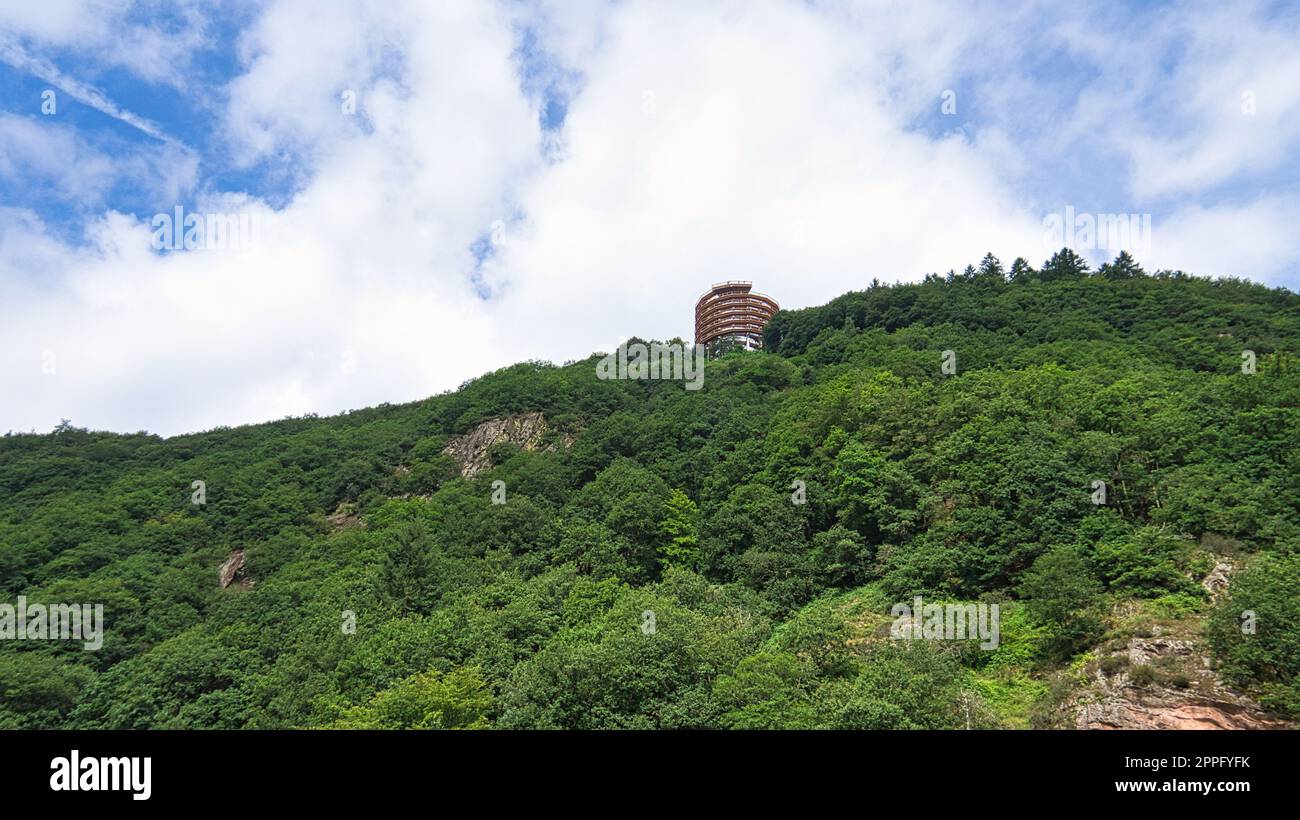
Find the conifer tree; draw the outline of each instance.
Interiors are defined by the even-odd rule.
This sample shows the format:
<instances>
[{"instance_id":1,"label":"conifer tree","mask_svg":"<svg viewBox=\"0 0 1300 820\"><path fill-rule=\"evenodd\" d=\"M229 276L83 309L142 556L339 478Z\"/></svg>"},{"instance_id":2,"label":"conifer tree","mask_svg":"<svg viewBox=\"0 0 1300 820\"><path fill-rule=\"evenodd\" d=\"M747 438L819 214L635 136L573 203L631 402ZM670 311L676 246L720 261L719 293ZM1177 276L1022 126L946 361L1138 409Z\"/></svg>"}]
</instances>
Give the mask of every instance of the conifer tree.
<instances>
[{"instance_id":1,"label":"conifer tree","mask_svg":"<svg viewBox=\"0 0 1300 820\"><path fill-rule=\"evenodd\" d=\"M1113 262L1103 264L1097 273L1104 278L1115 280L1135 278L1146 276L1146 272L1126 250L1121 250Z\"/></svg>"},{"instance_id":2,"label":"conifer tree","mask_svg":"<svg viewBox=\"0 0 1300 820\"><path fill-rule=\"evenodd\" d=\"M1084 277L1090 268L1086 260L1069 247L1064 247L1045 262L1040 272L1041 281L1050 281L1064 279L1075 279Z\"/></svg>"},{"instance_id":3,"label":"conifer tree","mask_svg":"<svg viewBox=\"0 0 1300 820\"><path fill-rule=\"evenodd\" d=\"M1013 282L1021 282L1028 281L1036 276L1036 272L1024 257L1017 257L1012 264L1008 274L1008 281Z\"/></svg>"}]
</instances>

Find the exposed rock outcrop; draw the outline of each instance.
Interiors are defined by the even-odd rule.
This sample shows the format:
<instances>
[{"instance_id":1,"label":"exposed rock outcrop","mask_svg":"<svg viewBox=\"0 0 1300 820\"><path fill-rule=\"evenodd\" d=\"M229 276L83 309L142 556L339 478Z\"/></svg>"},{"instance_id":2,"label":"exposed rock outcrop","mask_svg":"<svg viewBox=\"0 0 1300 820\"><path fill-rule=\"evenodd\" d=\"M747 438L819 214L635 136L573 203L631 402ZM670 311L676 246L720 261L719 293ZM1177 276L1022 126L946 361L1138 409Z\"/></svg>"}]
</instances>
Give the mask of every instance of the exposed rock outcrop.
<instances>
[{"instance_id":1,"label":"exposed rock outcrop","mask_svg":"<svg viewBox=\"0 0 1300 820\"><path fill-rule=\"evenodd\" d=\"M364 522L360 518L356 508L356 504L348 502L340 502L333 513L325 517L326 521L333 531L337 531L358 526L364 526Z\"/></svg>"},{"instance_id":2,"label":"exposed rock outcrop","mask_svg":"<svg viewBox=\"0 0 1300 820\"><path fill-rule=\"evenodd\" d=\"M1126 646L1101 659L1092 675L1094 681L1073 701L1076 709L1074 724L1079 729L1291 729L1291 724L1269 715L1248 698L1225 685L1211 667L1209 659L1196 641L1155 635L1151 637L1132 637Z\"/></svg>"},{"instance_id":3,"label":"exposed rock outcrop","mask_svg":"<svg viewBox=\"0 0 1300 820\"><path fill-rule=\"evenodd\" d=\"M1227 589L1231 575L1235 568L1233 564L1227 561L1220 559L1202 581L1202 585L1209 593L1212 600L1216 599Z\"/></svg>"},{"instance_id":4,"label":"exposed rock outcrop","mask_svg":"<svg viewBox=\"0 0 1300 820\"><path fill-rule=\"evenodd\" d=\"M547 449L542 443L550 428L541 412L529 412L485 421L464 435L453 438L442 451L460 464L462 476L471 478L491 467L490 448L501 443L513 444L527 451ZM571 438L565 437L563 442L566 446L571 443Z\"/></svg>"},{"instance_id":5,"label":"exposed rock outcrop","mask_svg":"<svg viewBox=\"0 0 1300 820\"><path fill-rule=\"evenodd\" d=\"M1130 639L1125 653L1131 665L1148 664L1160 658L1168 662L1176 660L1195 664L1198 660L1196 656L1196 645L1194 641L1154 636L1156 637L1134 637Z\"/></svg>"},{"instance_id":6,"label":"exposed rock outcrop","mask_svg":"<svg viewBox=\"0 0 1300 820\"><path fill-rule=\"evenodd\" d=\"M235 549L221 565L218 571L220 585L222 589L229 587L233 582L245 587L251 586L251 581L245 573L245 554L243 549Z\"/></svg>"},{"instance_id":7,"label":"exposed rock outcrop","mask_svg":"<svg viewBox=\"0 0 1300 820\"><path fill-rule=\"evenodd\" d=\"M1079 729L1276 729L1289 728L1284 722L1271 719L1240 705L1226 702L1190 699L1185 695L1176 695L1166 690L1157 689L1148 691L1135 690L1083 705L1078 712L1076 724Z\"/></svg>"}]
</instances>

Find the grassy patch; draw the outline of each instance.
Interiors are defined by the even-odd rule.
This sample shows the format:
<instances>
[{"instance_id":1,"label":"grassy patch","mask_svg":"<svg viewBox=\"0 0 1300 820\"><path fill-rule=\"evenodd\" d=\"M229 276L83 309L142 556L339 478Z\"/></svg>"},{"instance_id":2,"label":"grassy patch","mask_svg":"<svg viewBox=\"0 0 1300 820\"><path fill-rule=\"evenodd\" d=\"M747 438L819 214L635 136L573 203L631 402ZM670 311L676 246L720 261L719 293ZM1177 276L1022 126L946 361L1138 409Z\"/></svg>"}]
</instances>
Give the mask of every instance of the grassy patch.
<instances>
[{"instance_id":1,"label":"grassy patch","mask_svg":"<svg viewBox=\"0 0 1300 820\"><path fill-rule=\"evenodd\" d=\"M970 672L970 685L980 696L1000 724L1008 728L1021 729L1031 728L1030 721L1035 705L1049 696L1049 686L1044 682L1034 678L1022 670L1004 667L992 672Z\"/></svg>"}]
</instances>

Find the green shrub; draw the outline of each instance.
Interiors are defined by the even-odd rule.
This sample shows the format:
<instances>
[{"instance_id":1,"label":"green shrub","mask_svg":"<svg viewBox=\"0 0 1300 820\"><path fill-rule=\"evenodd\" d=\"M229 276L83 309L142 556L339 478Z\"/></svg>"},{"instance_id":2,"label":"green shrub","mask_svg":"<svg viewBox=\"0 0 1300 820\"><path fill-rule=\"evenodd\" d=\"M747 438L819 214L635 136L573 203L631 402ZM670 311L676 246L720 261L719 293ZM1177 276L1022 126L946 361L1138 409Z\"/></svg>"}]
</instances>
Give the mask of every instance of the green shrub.
<instances>
[{"instance_id":1,"label":"green shrub","mask_svg":"<svg viewBox=\"0 0 1300 820\"><path fill-rule=\"evenodd\" d=\"M1129 680L1135 685L1141 687L1149 686L1156 682L1157 678L1156 670L1149 664L1140 664L1131 667L1129 673Z\"/></svg>"},{"instance_id":2,"label":"green shrub","mask_svg":"<svg viewBox=\"0 0 1300 820\"><path fill-rule=\"evenodd\" d=\"M1300 555L1261 555L1233 576L1227 590L1213 610L1207 629L1209 643L1214 657L1229 682L1256 691L1263 705L1286 714L1300 714Z\"/></svg>"}]
</instances>

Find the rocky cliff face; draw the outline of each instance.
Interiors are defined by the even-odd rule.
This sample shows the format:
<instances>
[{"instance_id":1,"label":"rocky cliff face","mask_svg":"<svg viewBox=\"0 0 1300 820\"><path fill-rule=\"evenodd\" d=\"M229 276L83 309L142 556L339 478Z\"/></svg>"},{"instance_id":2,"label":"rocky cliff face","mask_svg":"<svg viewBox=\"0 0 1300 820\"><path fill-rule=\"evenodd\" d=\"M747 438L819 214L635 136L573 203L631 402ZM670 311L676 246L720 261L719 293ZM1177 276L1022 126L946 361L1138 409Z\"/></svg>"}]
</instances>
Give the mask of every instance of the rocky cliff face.
<instances>
[{"instance_id":1,"label":"rocky cliff face","mask_svg":"<svg viewBox=\"0 0 1300 820\"><path fill-rule=\"evenodd\" d=\"M508 442L528 451L543 449L543 438L550 428L541 412L529 412L485 421L464 435L452 439L442 451L460 464L462 476L471 478L492 466L488 451L493 445ZM566 439L565 444L571 443Z\"/></svg>"},{"instance_id":2,"label":"rocky cliff face","mask_svg":"<svg viewBox=\"0 0 1300 820\"><path fill-rule=\"evenodd\" d=\"M245 566L245 555L243 549L237 549L232 552L219 568L218 573L220 586L224 589L235 583L245 587L251 586L251 580L247 576L244 570Z\"/></svg>"},{"instance_id":3,"label":"rocky cliff face","mask_svg":"<svg viewBox=\"0 0 1300 820\"><path fill-rule=\"evenodd\" d=\"M1135 691L1083 706L1079 712L1076 725L1082 729L1276 729L1289 728L1288 724L1265 717L1245 707L1230 703L1191 699L1165 691Z\"/></svg>"},{"instance_id":4,"label":"rocky cliff face","mask_svg":"<svg viewBox=\"0 0 1300 820\"><path fill-rule=\"evenodd\" d=\"M1215 670L1202 634L1203 622L1197 618L1151 624L1144 632L1097 647L1095 657L1083 669L1086 676L1083 686L1065 703L1064 724L1081 729L1272 729L1295 728L1293 724L1268 713L1249 697L1227 685ZM1220 557L1201 583L1213 601L1223 594L1237 565L1231 558ZM1114 614L1122 617L1135 611L1133 601Z\"/></svg>"},{"instance_id":5,"label":"rocky cliff face","mask_svg":"<svg viewBox=\"0 0 1300 820\"><path fill-rule=\"evenodd\" d=\"M1211 600L1216 600L1227 589L1232 574L1236 568L1235 564L1221 558L1202 581L1202 586L1210 594Z\"/></svg>"},{"instance_id":6,"label":"rocky cliff face","mask_svg":"<svg viewBox=\"0 0 1300 820\"><path fill-rule=\"evenodd\" d=\"M1074 725L1080 729L1271 729L1292 728L1290 724L1266 713L1248 698L1226 686L1211 667L1210 660L1197 641L1156 636L1131 638L1126 647L1103 658L1093 673L1093 680L1083 694L1077 698Z\"/></svg>"}]
</instances>

